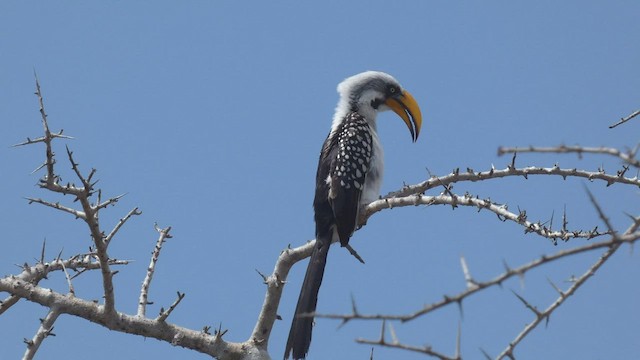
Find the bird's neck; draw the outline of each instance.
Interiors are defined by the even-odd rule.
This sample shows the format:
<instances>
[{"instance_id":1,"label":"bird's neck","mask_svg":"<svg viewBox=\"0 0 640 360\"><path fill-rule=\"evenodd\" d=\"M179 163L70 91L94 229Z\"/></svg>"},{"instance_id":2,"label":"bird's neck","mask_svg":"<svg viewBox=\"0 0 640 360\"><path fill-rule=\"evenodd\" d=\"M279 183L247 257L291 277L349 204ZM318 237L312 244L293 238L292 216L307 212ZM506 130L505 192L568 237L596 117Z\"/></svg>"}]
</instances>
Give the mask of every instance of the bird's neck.
<instances>
[{"instance_id":1,"label":"bird's neck","mask_svg":"<svg viewBox=\"0 0 640 360\"><path fill-rule=\"evenodd\" d=\"M376 121L377 115L377 111L367 104L353 104L343 100L338 103L333 118L332 124L331 133L335 133L337 130L340 124L347 115L352 112L357 112L365 118L371 130L375 133L377 133L377 126Z\"/></svg>"}]
</instances>

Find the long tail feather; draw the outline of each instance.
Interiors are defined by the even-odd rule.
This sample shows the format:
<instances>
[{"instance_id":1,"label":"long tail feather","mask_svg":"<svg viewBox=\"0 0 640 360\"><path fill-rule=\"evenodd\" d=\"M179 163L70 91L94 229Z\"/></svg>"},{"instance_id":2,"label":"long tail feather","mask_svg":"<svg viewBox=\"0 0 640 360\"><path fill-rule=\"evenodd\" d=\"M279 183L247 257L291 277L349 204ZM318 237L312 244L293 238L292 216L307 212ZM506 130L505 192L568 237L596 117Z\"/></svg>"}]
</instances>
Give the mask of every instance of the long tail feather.
<instances>
[{"instance_id":1,"label":"long tail feather","mask_svg":"<svg viewBox=\"0 0 640 360\"><path fill-rule=\"evenodd\" d=\"M294 360L304 359L308 353L312 337L313 317L309 316L299 316L303 314L315 313L319 289L321 285L331 240L327 239L318 238L307 269L297 304L286 346L284 360L288 359L291 353Z\"/></svg>"}]
</instances>

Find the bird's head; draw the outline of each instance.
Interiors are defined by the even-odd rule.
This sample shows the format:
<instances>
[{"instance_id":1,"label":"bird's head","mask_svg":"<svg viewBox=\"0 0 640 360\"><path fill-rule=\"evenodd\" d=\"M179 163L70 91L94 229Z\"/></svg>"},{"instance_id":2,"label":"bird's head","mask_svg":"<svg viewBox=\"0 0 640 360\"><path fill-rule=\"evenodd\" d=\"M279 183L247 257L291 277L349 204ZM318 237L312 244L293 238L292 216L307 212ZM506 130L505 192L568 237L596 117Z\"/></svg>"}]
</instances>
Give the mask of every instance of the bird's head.
<instances>
[{"instance_id":1,"label":"bird's head","mask_svg":"<svg viewBox=\"0 0 640 360\"><path fill-rule=\"evenodd\" d=\"M411 133L412 141L416 141L420 132L422 121L421 111L414 98L409 92L403 89L396 79L386 73L375 71L368 71L350 77L341 82L337 88L340 98L334 119L334 125L350 111L356 111L362 115L375 127L376 112L391 110L401 117Z\"/></svg>"}]
</instances>

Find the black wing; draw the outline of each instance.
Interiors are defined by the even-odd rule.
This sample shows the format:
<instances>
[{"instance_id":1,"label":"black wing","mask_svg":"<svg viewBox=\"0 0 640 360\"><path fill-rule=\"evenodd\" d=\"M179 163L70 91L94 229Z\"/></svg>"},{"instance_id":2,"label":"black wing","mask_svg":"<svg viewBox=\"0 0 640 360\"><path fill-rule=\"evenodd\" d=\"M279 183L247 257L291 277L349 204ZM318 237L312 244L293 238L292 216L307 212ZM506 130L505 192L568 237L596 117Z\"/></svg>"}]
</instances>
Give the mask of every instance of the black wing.
<instances>
[{"instance_id":1,"label":"black wing","mask_svg":"<svg viewBox=\"0 0 640 360\"><path fill-rule=\"evenodd\" d=\"M370 166L372 151L372 139L371 130L364 117L353 111L347 115L335 134L335 147L330 169L330 188L328 197L332 208L340 241L343 246L347 244L351 235L355 229L358 217L361 196Z\"/></svg>"}]
</instances>

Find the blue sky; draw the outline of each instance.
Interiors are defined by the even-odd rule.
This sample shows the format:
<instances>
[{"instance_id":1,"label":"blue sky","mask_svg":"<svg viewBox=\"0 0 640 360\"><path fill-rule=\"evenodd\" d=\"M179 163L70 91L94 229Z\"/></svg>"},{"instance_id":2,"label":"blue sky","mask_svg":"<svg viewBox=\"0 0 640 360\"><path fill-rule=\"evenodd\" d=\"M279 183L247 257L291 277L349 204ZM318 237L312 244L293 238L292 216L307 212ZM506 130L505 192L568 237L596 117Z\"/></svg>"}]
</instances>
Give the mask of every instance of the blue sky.
<instances>
[{"instance_id":1,"label":"blue sky","mask_svg":"<svg viewBox=\"0 0 640 360\"><path fill-rule=\"evenodd\" d=\"M18 272L14 264L33 261L46 237L49 258L83 252L90 246L87 228L68 215L26 203L25 196L55 198L36 187L40 174L29 174L44 160L42 147L10 148L11 144L41 134L32 70L38 71L51 126L77 138L68 142L85 172L95 166L105 195L128 194L117 207L104 212L101 219L107 229L135 205L144 212L128 224L111 246L111 256L135 260L117 275L117 305L122 312L134 313L139 289L156 236L153 225L172 226L174 238L166 244L150 294L150 315L173 302L176 290L188 294L169 321L195 329L222 324L230 341L243 341L250 335L266 290L255 270L270 273L281 249L313 239L312 202L317 156L328 131L337 98L335 87L344 77L366 70L383 70L395 76L415 97L423 109L424 123L419 143L412 144L406 128L393 114L383 114L378 121L386 157L384 193L425 179L429 172L443 176L458 167L479 170L505 166L511 159L495 155L498 145L535 145L636 146L640 124L637 120L610 131L607 126L640 107L637 87L640 80L639 5L636 1L542 1L528 4L500 1L467 4L423 1L351 3L332 1L322 5L188 1L39 3L6 1L0 4L0 116L6 128L0 134L0 156L3 166L1 275ZM464 254L475 277L483 281L503 272L502 260L515 267L538 256L585 243L578 240L554 247L546 240L525 234L517 225L498 222L493 214L462 208L433 207L396 209L378 214L351 241L368 263L362 266L337 247L331 254L317 310L329 313L348 313L352 294L362 313L407 313L465 288L458 257ZM638 255L624 248L552 317L548 327L540 326L517 350L518 359L562 358L621 359L640 352L639 265ZM594 252L550 266L469 299L464 305L464 318L455 306L396 328L400 341L417 345L428 344L452 356L458 322L462 325L462 347L465 358L481 358L480 348L496 356L533 317L508 290L514 290L543 309L557 296L545 278L567 287L566 278L583 273L600 254ZM567 207L570 228L603 227L588 200L582 185L588 185L620 230L628 225L623 212L639 214L636 189L541 177L456 185L454 191L471 193L527 210L530 218L545 221ZM197 354L153 340L111 332L76 318L62 317L40 351L39 359L57 359L68 353L91 354L93 359L204 358ZM369 359L370 347L354 344L355 337L377 338L378 323L351 323L337 330L337 321L318 320L309 358ZM39 306L22 302L0 318L0 345L6 358L18 358L46 312ZM517 165L562 166L616 172L620 163L602 156L528 155L519 155ZM275 325L269 348L274 359L281 356L306 263L293 269L279 311L284 319ZM98 274L88 274L74 282L78 297L99 298ZM376 348L375 359L418 359L420 355ZM65 291L64 279L57 275L42 285ZM72 178L63 156L58 164L66 181Z\"/></svg>"}]
</instances>

